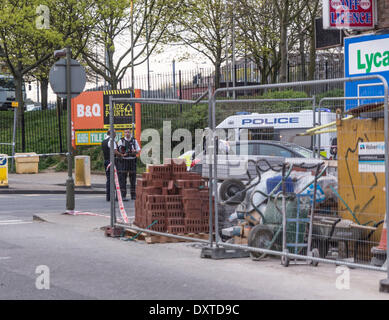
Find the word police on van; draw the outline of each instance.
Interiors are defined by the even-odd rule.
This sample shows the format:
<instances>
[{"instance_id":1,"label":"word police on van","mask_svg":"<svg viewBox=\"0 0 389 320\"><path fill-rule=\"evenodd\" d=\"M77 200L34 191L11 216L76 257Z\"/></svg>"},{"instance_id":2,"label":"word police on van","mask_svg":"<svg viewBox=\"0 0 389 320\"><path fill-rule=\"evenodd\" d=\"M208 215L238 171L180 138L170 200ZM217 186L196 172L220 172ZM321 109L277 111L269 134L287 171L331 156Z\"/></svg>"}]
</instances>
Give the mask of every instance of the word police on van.
<instances>
[{"instance_id":1,"label":"word police on van","mask_svg":"<svg viewBox=\"0 0 389 320\"><path fill-rule=\"evenodd\" d=\"M279 124L298 123L299 123L299 118L297 117L282 117L278 118L277 117L273 118L250 118L242 119L242 124L243 126L249 124L259 125L264 124L270 125Z\"/></svg>"}]
</instances>

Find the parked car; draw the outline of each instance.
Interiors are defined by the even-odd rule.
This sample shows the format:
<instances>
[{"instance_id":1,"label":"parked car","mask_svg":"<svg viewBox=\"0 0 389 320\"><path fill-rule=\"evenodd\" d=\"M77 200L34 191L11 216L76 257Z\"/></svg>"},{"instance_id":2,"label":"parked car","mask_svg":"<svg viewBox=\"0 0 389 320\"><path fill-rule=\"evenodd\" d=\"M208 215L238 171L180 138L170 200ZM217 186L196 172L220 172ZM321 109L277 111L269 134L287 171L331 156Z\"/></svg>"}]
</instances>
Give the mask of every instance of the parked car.
<instances>
[{"instance_id":1,"label":"parked car","mask_svg":"<svg viewBox=\"0 0 389 320\"><path fill-rule=\"evenodd\" d=\"M42 110L42 109L41 105L31 104L27 105L26 106L26 110L27 112L32 111L37 111Z\"/></svg>"},{"instance_id":2,"label":"parked car","mask_svg":"<svg viewBox=\"0 0 389 320\"><path fill-rule=\"evenodd\" d=\"M269 161L273 162L276 160L287 158L314 158L313 151L300 146L296 144L278 141L266 140L250 140L248 141L228 142L228 147L219 149L218 155L226 155L226 157L242 156L248 159L252 158L255 156L265 156ZM204 154L202 151L197 157L193 151L191 169L192 172L202 173L202 161ZM326 159L325 157L321 156L321 159Z\"/></svg>"}]
</instances>

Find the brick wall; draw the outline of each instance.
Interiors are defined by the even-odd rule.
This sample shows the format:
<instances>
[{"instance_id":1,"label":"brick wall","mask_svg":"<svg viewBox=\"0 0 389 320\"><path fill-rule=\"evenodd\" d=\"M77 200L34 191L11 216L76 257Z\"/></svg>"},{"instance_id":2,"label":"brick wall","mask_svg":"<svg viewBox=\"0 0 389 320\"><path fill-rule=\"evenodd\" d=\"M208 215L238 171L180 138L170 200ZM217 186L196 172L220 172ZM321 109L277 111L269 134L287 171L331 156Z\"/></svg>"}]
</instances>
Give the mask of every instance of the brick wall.
<instances>
[{"instance_id":1,"label":"brick wall","mask_svg":"<svg viewBox=\"0 0 389 320\"><path fill-rule=\"evenodd\" d=\"M378 21L378 29L389 28L389 0L377 0Z\"/></svg>"}]
</instances>

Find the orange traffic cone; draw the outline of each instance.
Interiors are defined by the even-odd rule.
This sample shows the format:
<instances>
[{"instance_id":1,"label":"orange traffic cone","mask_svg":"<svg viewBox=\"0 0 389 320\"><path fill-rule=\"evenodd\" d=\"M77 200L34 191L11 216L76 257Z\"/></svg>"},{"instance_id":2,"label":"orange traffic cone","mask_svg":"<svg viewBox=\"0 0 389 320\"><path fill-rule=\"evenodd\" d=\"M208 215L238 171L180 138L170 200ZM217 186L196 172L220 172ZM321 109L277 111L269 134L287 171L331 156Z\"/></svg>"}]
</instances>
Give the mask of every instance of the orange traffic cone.
<instances>
[{"instance_id":1,"label":"orange traffic cone","mask_svg":"<svg viewBox=\"0 0 389 320\"><path fill-rule=\"evenodd\" d=\"M386 215L385 213L385 217L379 245L376 247L372 247L371 252L373 255L371 262L371 264L378 266L382 266L385 262L387 257L386 258L387 244L387 230Z\"/></svg>"}]
</instances>

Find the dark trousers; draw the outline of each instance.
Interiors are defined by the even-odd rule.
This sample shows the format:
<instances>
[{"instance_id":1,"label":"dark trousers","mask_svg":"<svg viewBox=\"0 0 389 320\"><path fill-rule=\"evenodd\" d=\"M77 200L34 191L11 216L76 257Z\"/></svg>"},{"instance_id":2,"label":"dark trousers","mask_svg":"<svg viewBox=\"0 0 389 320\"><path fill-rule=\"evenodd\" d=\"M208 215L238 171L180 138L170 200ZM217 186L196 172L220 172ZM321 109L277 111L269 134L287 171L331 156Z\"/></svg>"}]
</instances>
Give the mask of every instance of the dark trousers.
<instances>
[{"instance_id":1,"label":"dark trousers","mask_svg":"<svg viewBox=\"0 0 389 320\"><path fill-rule=\"evenodd\" d=\"M104 166L106 175L106 200L109 201L110 201L110 172L109 168L107 171L107 168L110 162L109 160L105 160L104 162Z\"/></svg>"},{"instance_id":2,"label":"dark trousers","mask_svg":"<svg viewBox=\"0 0 389 320\"><path fill-rule=\"evenodd\" d=\"M127 194L127 175L129 178L130 188L131 198L135 200L136 194L136 160L127 160L128 162L121 169L118 169L119 173L118 172L119 178L119 183L121 191L122 197L126 198Z\"/></svg>"}]
</instances>

